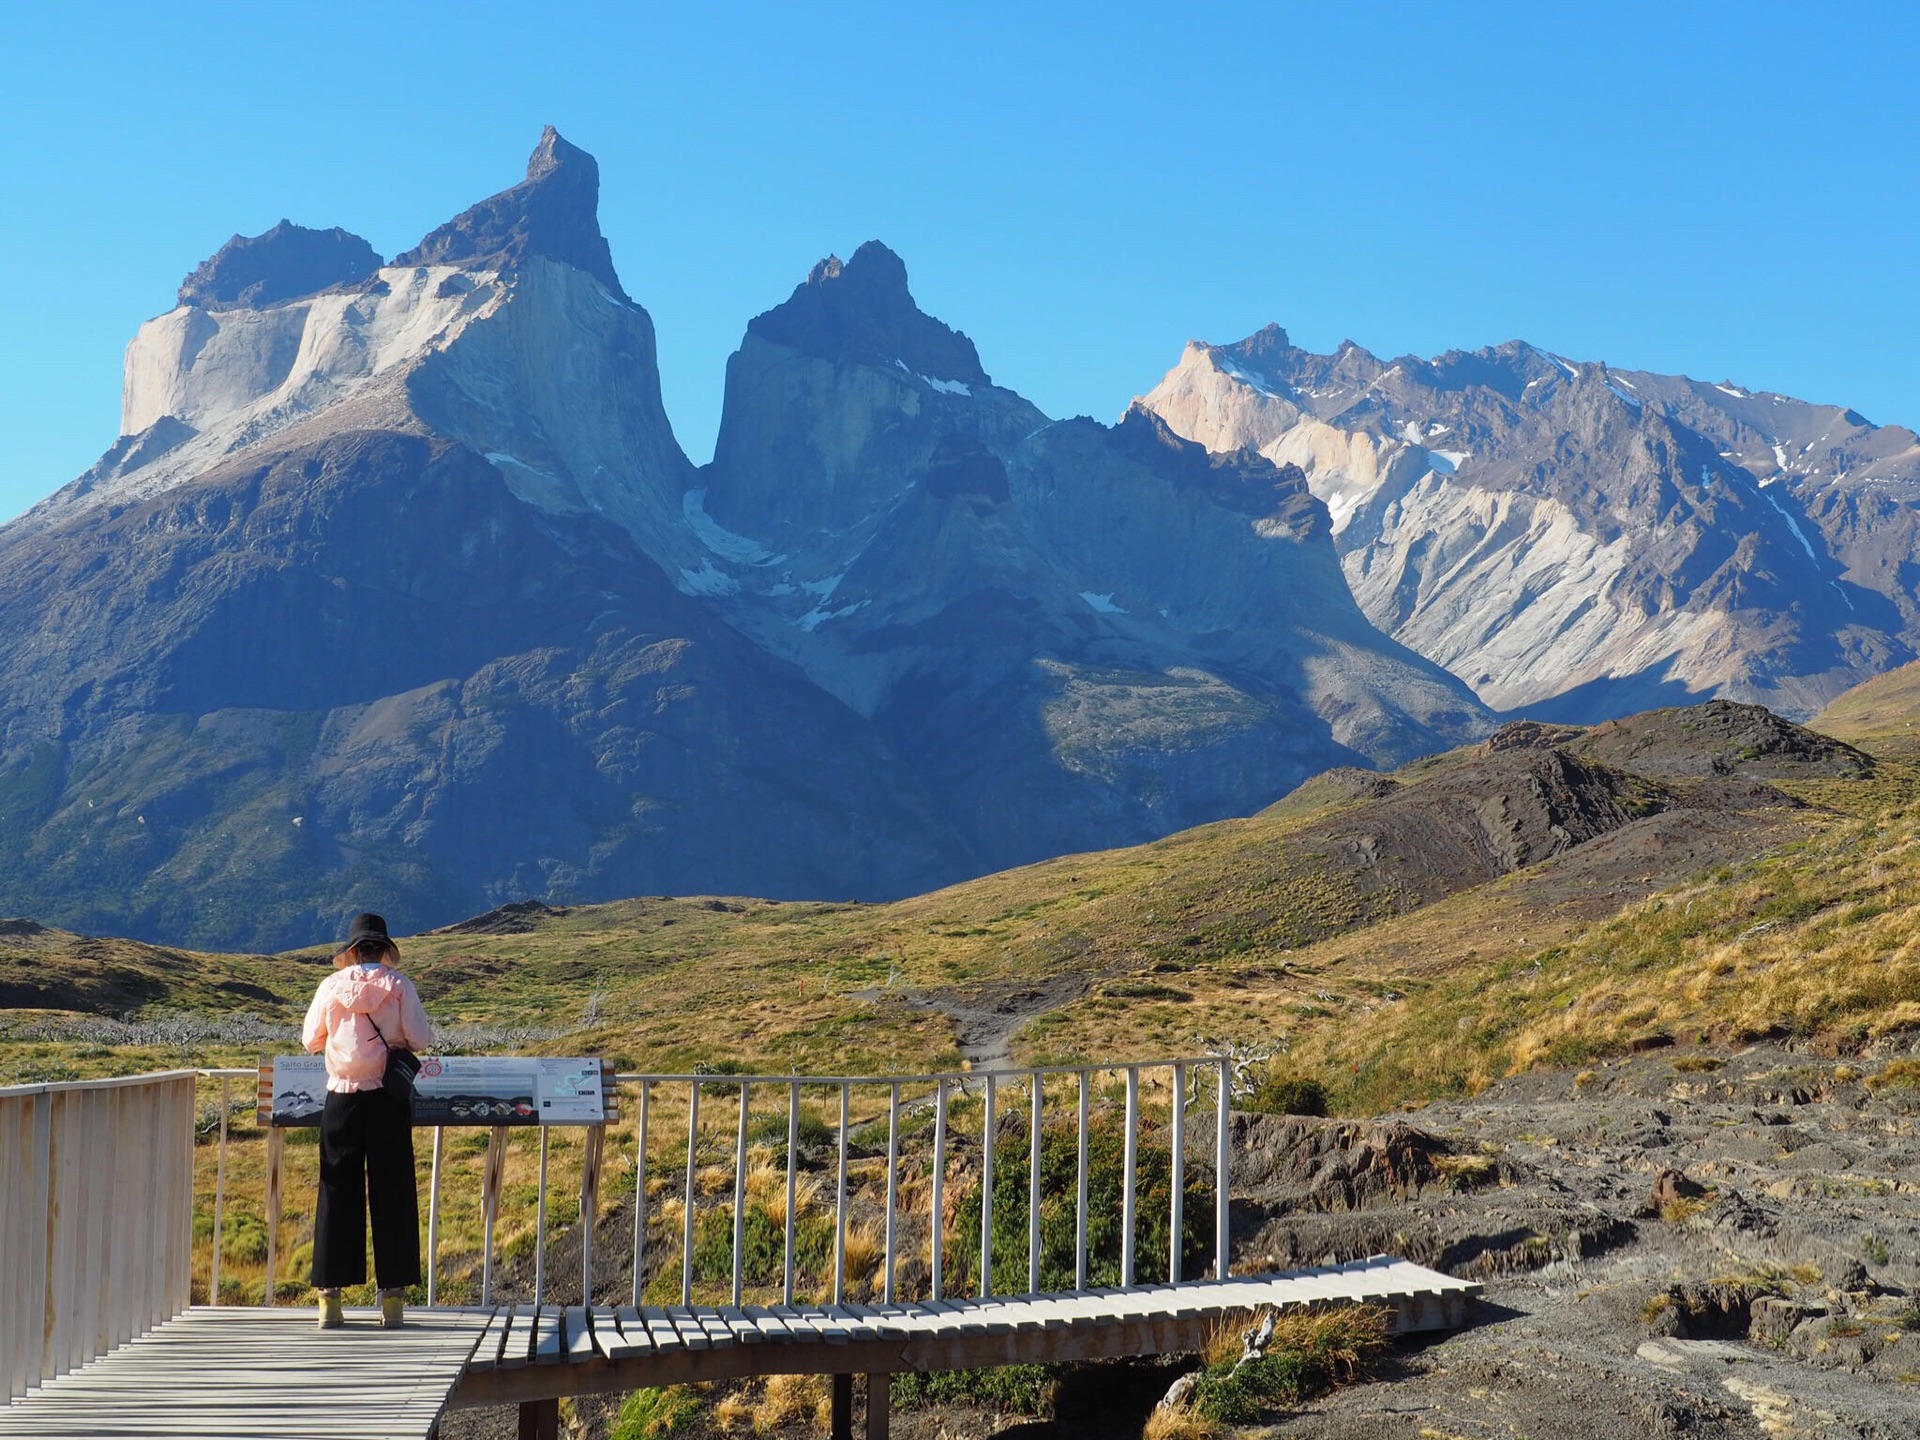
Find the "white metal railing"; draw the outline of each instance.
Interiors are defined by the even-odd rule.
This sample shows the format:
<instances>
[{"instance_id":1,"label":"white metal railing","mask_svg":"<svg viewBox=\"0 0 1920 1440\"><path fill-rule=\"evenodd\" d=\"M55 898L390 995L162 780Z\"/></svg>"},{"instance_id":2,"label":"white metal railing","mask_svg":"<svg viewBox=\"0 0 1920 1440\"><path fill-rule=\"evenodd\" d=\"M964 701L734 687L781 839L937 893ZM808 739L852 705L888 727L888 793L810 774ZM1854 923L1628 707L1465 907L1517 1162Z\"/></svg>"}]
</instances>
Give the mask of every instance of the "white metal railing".
<instances>
[{"instance_id":1,"label":"white metal railing","mask_svg":"<svg viewBox=\"0 0 1920 1440\"><path fill-rule=\"evenodd\" d=\"M1119 1207L1119 1283L1131 1285L1137 1276L1143 1075L1164 1075L1170 1092L1167 1278L1181 1281L1189 1139L1196 1096L1205 1090L1213 1112L1214 1274L1225 1278L1230 1252L1228 1184L1231 1168L1230 1098L1234 1075L1230 1057L1205 1056L1132 1063L882 1076L690 1074L621 1074L608 1077L610 1086L639 1094L633 1112L634 1216L630 1302L641 1303L650 1270L648 1172L663 1098L684 1102L686 1140L680 1216L679 1303L692 1303L695 1290L703 1102L716 1090L738 1091L732 1135L730 1297L735 1305L744 1299L750 1124L754 1095L784 1098L786 1134L780 1293L785 1304L797 1300L797 1199L802 1115L808 1098L834 1116L832 1298L844 1302L849 1286L847 1251L853 1199L850 1178L855 1093L885 1094L886 1154L879 1293L892 1304L907 1243L900 1217L903 1117L910 1105L933 1109L926 1249L931 1299L947 1298L946 1195L957 1145L977 1145L980 1219L976 1294L1038 1293L1042 1286L1043 1135L1068 1107L1075 1133L1073 1289L1088 1289L1091 1277L1090 1139L1096 1077L1117 1077L1125 1087ZM1010 1091L1026 1098L1028 1231L1024 1289L996 1281L994 1231L996 1144L1003 1096ZM480 1303L493 1304L498 1270L497 1231L512 1127L492 1127L481 1176ZM594 1227L607 1126L588 1126L580 1178L581 1293L593 1299ZM257 1076L254 1070L199 1071L222 1083L209 1296L219 1303L230 1080ZM428 1306L439 1302L442 1177L446 1167L445 1129L435 1126L428 1191L425 1273ZM534 1248L533 1302L547 1300L550 1127L540 1128ZM267 1132L267 1304L273 1305L285 1131ZM953 1100L976 1095L980 1098L979 1134L961 1137L954 1122Z\"/></svg>"},{"instance_id":2,"label":"white metal railing","mask_svg":"<svg viewBox=\"0 0 1920 1440\"><path fill-rule=\"evenodd\" d=\"M184 1070L103 1080L0 1087L0 1405L38 1385L78 1367L186 1308L190 1298L196 1071Z\"/></svg>"},{"instance_id":3,"label":"white metal railing","mask_svg":"<svg viewBox=\"0 0 1920 1440\"><path fill-rule=\"evenodd\" d=\"M951 1097L978 1085L982 1098L980 1149L980 1245L977 1295L1040 1292L1042 1284L1042 1167L1048 1079L1076 1081L1075 1289L1087 1288L1089 1276L1090 1100L1096 1074L1124 1075L1125 1103L1120 1226L1120 1282L1131 1286L1135 1278L1142 1073L1169 1071L1171 1092L1168 1277L1181 1280L1189 1085L1196 1071L1214 1071L1215 1273L1224 1279L1231 1255L1227 1180L1231 1173L1230 1059L1212 1056L1142 1063L871 1077L725 1074L617 1075L616 1083L640 1088L635 1141L636 1188L631 1304L639 1305L646 1281L648 1131L656 1088L687 1086L687 1159L682 1212L680 1304L693 1300L697 1223L699 1114L703 1090L715 1087L738 1088L738 1105L733 1174L730 1299L737 1305L743 1300L750 1103L753 1089L785 1093L788 1118L781 1290L784 1303L795 1301L798 1143L803 1091L837 1091L833 1277L833 1301L846 1299L852 1097L856 1089L886 1089L887 1141L881 1296L893 1304L903 1248L898 1215L903 1091L930 1089L934 1118L928 1258L932 1299L946 1298L944 1203L953 1135L949 1111ZM1025 1290L996 1291L994 1275L995 1139L1000 1093L1009 1088L1026 1090L1029 1105L1028 1246ZM583 1256L583 1287L590 1292L590 1257Z\"/></svg>"}]
</instances>

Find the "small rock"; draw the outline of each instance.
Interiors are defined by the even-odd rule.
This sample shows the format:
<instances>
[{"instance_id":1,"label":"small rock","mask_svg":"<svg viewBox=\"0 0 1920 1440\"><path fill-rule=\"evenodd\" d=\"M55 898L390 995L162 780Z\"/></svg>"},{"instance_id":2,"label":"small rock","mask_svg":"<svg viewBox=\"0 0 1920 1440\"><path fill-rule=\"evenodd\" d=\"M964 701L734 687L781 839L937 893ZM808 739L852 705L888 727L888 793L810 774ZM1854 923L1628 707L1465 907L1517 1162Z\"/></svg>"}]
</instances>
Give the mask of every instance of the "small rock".
<instances>
[{"instance_id":1,"label":"small rock","mask_svg":"<svg viewBox=\"0 0 1920 1440\"><path fill-rule=\"evenodd\" d=\"M1762 1296L1755 1300L1751 1308L1748 1335L1755 1343L1780 1346L1800 1323L1824 1313L1824 1307L1813 1307L1778 1296Z\"/></svg>"}]
</instances>

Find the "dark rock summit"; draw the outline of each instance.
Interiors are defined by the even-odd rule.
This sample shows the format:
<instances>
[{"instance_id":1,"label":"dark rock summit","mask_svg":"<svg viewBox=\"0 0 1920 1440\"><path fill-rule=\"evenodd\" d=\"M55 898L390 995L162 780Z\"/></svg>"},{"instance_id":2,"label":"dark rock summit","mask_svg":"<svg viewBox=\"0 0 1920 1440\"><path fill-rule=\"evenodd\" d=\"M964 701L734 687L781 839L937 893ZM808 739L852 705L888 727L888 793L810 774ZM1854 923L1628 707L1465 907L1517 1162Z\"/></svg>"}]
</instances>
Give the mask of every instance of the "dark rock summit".
<instances>
[{"instance_id":1,"label":"dark rock summit","mask_svg":"<svg viewBox=\"0 0 1920 1440\"><path fill-rule=\"evenodd\" d=\"M818 263L788 301L749 322L749 334L827 360L902 367L931 379L982 387L991 383L969 338L919 310L908 289L907 269L901 258L877 240L863 243L844 264L834 255Z\"/></svg>"},{"instance_id":2,"label":"dark rock summit","mask_svg":"<svg viewBox=\"0 0 1920 1440\"><path fill-rule=\"evenodd\" d=\"M1695 707L1655 711L1605 722L1566 744L1570 751L1599 762L1651 776L1704 775L1769 779L1810 776L1853 778L1873 773L1873 758L1854 747L1784 719L1759 706L1716 700Z\"/></svg>"},{"instance_id":3,"label":"dark rock summit","mask_svg":"<svg viewBox=\"0 0 1920 1440\"><path fill-rule=\"evenodd\" d=\"M264 307L367 279L380 268L380 257L365 240L338 227L326 230L310 229L284 219L263 234L252 237L234 236L186 278L178 291L178 303L206 308Z\"/></svg>"},{"instance_id":4,"label":"dark rock summit","mask_svg":"<svg viewBox=\"0 0 1920 1440\"><path fill-rule=\"evenodd\" d=\"M563 263L594 277L621 299L628 299L616 275L609 247L598 225L599 170L593 156L564 140L552 126L547 126L529 161L524 181L487 199L427 235L417 247L395 258L395 265L458 264L498 258L511 262L538 255Z\"/></svg>"}]
</instances>

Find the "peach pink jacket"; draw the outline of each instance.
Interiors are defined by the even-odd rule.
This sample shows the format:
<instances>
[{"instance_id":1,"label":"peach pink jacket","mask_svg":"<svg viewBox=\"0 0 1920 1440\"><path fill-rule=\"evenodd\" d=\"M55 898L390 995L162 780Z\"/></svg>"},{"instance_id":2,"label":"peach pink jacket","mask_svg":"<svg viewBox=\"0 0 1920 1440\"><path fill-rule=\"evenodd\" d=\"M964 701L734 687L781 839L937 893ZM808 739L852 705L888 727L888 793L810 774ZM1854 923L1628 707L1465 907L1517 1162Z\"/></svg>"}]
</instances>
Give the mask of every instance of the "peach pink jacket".
<instances>
[{"instance_id":1,"label":"peach pink jacket","mask_svg":"<svg viewBox=\"0 0 1920 1440\"><path fill-rule=\"evenodd\" d=\"M412 982L397 970L379 964L355 964L336 971L319 985L305 1018L302 1043L309 1052L325 1051L329 1092L375 1091L382 1086L387 1054L381 1036L394 1045L421 1051L431 1046L435 1037Z\"/></svg>"}]
</instances>

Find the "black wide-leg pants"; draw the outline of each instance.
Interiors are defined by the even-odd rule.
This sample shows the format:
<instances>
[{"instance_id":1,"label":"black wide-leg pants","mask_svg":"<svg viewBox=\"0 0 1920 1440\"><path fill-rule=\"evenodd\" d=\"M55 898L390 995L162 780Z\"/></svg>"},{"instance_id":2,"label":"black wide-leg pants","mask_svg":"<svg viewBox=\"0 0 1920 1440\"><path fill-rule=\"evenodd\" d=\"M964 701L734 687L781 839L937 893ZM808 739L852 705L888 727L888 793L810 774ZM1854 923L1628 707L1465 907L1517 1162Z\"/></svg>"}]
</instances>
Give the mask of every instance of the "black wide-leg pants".
<instances>
[{"instance_id":1,"label":"black wide-leg pants","mask_svg":"<svg viewBox=\"0 0 1920 1440\"><path fill-rule=\"evenodd\" d=\"M354 1092L328 1092L321 1123L320 1174L311 1283L317 1288L335 1288L365 1283L367 1222L371 1210L375 1270L379 1289L398 1290L421 1282L418 1212L410 1106L380 1089Z\"/></svg>"}]
</instances>

